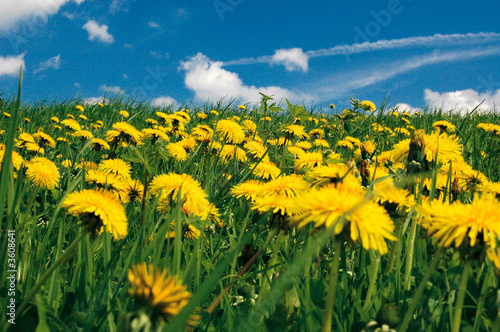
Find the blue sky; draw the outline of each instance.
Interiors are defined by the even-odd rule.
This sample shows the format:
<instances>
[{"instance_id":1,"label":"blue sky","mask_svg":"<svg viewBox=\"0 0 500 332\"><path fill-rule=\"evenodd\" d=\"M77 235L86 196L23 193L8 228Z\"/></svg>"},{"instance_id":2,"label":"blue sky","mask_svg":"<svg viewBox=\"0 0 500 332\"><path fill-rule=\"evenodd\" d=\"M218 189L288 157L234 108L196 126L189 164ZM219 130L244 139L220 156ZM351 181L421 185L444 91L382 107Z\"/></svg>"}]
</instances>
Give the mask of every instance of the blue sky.
<instances>
[{"instance_id":1,"label":"blue sky","mask_svg":"<svg viewBox=\"0 0 500 332\"><path fill-rule=\"evenodd\" d=\"M306 5L303 1L217 0L202 1L88 0L3 0L0 4L0 94L9 95L16 91L18 66L25 65L23 96L24 101L65 100L77 97L95 101L104 96L120 93L156 104L175 102L181 104L186 101L201 104L207 101L236 98L239 103L259 102L259 92L274 95L277 100L289 99L309 105L328 106L331 102L341 109L348 106L350 96L380 104L386 96L406 107L423 108L427 105L449 108L471 108L483 101L487 109L500 104L500 22L497 15L499 7L495 1L429 1L425 0L351 1L318 1Z\"/></svg>"}]
</instances>

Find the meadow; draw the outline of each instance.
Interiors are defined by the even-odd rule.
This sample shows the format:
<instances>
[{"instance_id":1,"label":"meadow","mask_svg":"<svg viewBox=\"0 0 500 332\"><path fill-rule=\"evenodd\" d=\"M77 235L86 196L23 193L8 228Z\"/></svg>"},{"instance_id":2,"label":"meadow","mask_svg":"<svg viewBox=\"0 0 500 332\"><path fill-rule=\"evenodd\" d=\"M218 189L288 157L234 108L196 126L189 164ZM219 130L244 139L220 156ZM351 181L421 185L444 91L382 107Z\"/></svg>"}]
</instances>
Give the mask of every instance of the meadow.
<instances>
[{"instance_id":1,"label":"meadow","mask_svg":"<svg viewBox=\"0 0 500 332\"><path fill-rule=\"evenodd\" d=\"M476 110L461 115L451 110L429 110L413 113L351 98L350 109L317 110L289 103L278 103L265 94L256 106L221 102L160 108L120 97L92 106L78 99L61 102L21 103L21 88L17 97L0 100L0 212L2 236L0 246L0 329L16 331L240 331L499 331L500 221L500 115Z\"/></svg>"}]
</instances>

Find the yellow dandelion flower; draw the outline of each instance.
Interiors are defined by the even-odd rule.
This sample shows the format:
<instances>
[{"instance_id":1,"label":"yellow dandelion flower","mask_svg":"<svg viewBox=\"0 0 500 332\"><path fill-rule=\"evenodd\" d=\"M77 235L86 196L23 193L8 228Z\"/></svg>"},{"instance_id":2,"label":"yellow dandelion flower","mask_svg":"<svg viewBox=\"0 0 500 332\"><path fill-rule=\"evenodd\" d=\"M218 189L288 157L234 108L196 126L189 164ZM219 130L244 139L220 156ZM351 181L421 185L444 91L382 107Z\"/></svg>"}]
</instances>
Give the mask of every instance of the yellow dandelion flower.
<instances>
[{"instance_id":1,"label":"yellow dandelion flower","mask_svg":"<svg viewBox=\"0 0 500 332\"><path fill-rule=\"evenodd\" d=\"M429 236L434 237L434 242L439 242L439 246L448 247L453 246L456 248L463 246L465 254L475 252L471 248L484 245L493 249L496 249L500 234L500 202L491 196L481 197L475 196L471 204L464 204L458 201L451 204L443 203L439 200L435 200L428 204L423 204L418 210L423 215L422 225L427 229Z\"/></svg>"},{"instance_id":2,"label":"yellow dandelion flower","mask_svg":"<svg viewBox=\"0 0 500 332\"><path fill-rule=\"evenodd\" d=\"M237 198L245 197L246 199L253 200L259 195L261 194L265 184L264 182L253 180L249 180L234 186L231 190L231 195Z\"/></svg>"},{"instance_id":3,"label":"yellow dandelion flower","mask_svg":"<svg viewBox=\"0 0 500 332\"><path fill-rule=\"evenodd\" d=\"M141 144L142 140L142 133L139 131L133 126L128 123L124 122L117 122L112 125L112 129L119 131L119 133L118 138L129 144L136 145Z\"/></svg>"},{"instance_id":4,"label":"yellow dandelion flower","mask_svg":"<svg viewBox=\"0 0 500 332\"><path fill-rule=\"evenodd\" d=\"M305 127L301 125L293 124L291 125L289 125L282 130L282 132L286 133L292 137L297 137L301 139L308 138L309 138L309 136L305 131Z\"/></svg>"},{"instance_id":5,"label":"yellow dandelion flower","mask_svg":"<svg viewBox=\"0 0 500 332\"><path fill-rule=\"evenodd\" d=\"M323 159L323 153L319 152L305 152L299 155L298 155L294 162L294 167L299 170L303 168L311 168L319 166L322 163Z\"/></svg>"},{"instance_id":6,"label":"yellow dandelion flower","mask_svg":"<svg viewBox=\"0 0 500 332\"><path fill-rule=\"evenodd\" d=\"M51 116L51 121L55 123L59 123L60 122L58 117L54 116L52 118Z\"/></svg>"},{"instance_id":7,"label":"yellow dandelion flower","mask_svg":"<svg viewBox=\"0 0 500 332\"><path fill-rule=\"evenodd\" d=\"M15 169L19 170L21 167L23 163L23 159L16 151L12 151L12 163ZM5 145L0 143L0 170L5 156L5 149L6 149Z\"/></svg>"},{"instance_id":8,"label":"yellow dandelion flower","mask_svg":"<svg viewBox=\"0 0 500 332\"><path fill-rule=\"evenodd\" d=\"M244 144L244 148L248 153L256 158L260 158L259 159L263 157L267 150L265 146L261 143L256 141L249 141ZM266 155L266 159L269 159Z\"/></svg>"},{"instance_id":9,"label":"yellow dandelion flower","mask_svg":"<svg viewBox=\"0 0 500 332\"><path fill-rule=\"evenodd\" d=\"M421 132L423 143L421 144L424 149L425 160L429 162L433 162L437 151L438 155L438 158L441 162L456 161L460 160L461 156L462 145L459 142L457 137L453 136L449 136L445 133L436 132L429 135ZM405 139L394 145L393 149L394 161L407 161L410 150L410 145L411 139ZM415 135L419 135L418 131Z\"/></svg>"},{"instance_id":10,"label":"yellow dandelion flower","mask_svg":"<svg viewBox=\"0 0 500 332\"><path fill-rule=\"evenodd\" d=\"M66 160L61 161L61 165L65 167L66 168L71 168L72 166L72 161L68 159L64 159Z\"/></svg>"},{"instance_id":11,"label":"yellow dandelion flower","mask_svg":"<svg viewBox=\"0 0 500 332\"><path fill-rule=\"evenodd\" d=\"M376 110L376 107L374 103L370 101L366 100L364 102L363 100L360 104L363 108L364 110L373 112L374 111Z\"/></svg>"},{"instance_id":12,"label":"yellow dandelion flower","mask_svg":"<svg viewBox=\"0 0 500 332\"><path fill-rule=\"evenodd\" d=\"M33 133L33 138L35 138L37 142L40 147L50 146L51 148L55 148L56 144L54 139L51 136L40 131L34 134Z\"/></svg>"},{"instance_id":13,"label":"yellow dandelion flower","mask_svg":"<svg viewBox=\"0 0 500 332\"><path fill-rule=\"evenodd\" d=\"M454 125L448 121L442 120L440 121L435 121L432 125L433 128L436 128L440 130L440 133L446 132L447 133L455 132L455 125Z\"/></svg>"},{"instance_id":14,"label":"yellow dandelion flower","mask_svg":"<svg viewBox=\"0 0 500 332\"><path fill-rule=\"evenodd\" d=\"M27 163L26 177L38 187L44 189L54 189L59 183L60 176L58 168L52 161L46 158L42 157L35 157Z\"/></svg>"},{"instance_id":15,"label":"yellow dandelion flower","mask_svg":"<svg viewBox=\"0 0 500 332\"><path fill-rule=\"evenodd\" d=\"M284 195L292 197L309 188L309 184L307 182L303 177L293 174L292 175L284 176L279 177L266 183L263 190L261 192L262 195L270 195L275 194Z\"/></svg>"},{"instance_id":16,"label":"yellow dandelion flower","mask_svg":"<svg viewBox=\"0 0 500 332\"><path fill-rule=\"evenodd\" d=\"M176 276L167 276L167 271L163 270L155 269L152 264L148 265L144 263L137 265L132 265L128 272L128 278L130 285L129 293L135 300L139 304L152 310L152 318L164 322L168 322L174 317L186 306L190 299L191 295L186 286L182 285L181 279ZM200 317L191 315L187 323L189 327L195 327Z\"/></svg>"},{"instance_id":17,"label":"yellow dandelion flower","mask_svg":"<svg viewBox=\"0 0 500 332\"><path fill-rule=\"evenodd\" d=\"M195 226L184 223L183 224L182 231L181 233L183 238L187 238L191 240L195 240L199 238L201 231L197 228ZM174 238L176 233L175 230L176 222L174 221L170 223L170 227L171 225L170 232L167 232L166 236L167 240L169 238Z\"/></svg>"},{"instance_id":18,"label":"yellow dandelion flower","mask_svg":"<svg viewBox=\"0 0 500 332\"><path fill-rule=\"evenodd\" d=\"M309 132L309 136L316 139L321 139L325 138L325 134L324 130L317 128L315 129L314 129Z\"/></svg>"},{"instance_id":19,"label":"yellow dandelion flower","mask_svg":"<svg viewBox=\"0 0 500 332\"><path fill-rule=\"evenodd\" d=\"M80 111L83 112L84 112L84 107L81 105L76 105L75 108Z\"/></svg>"},{"instance_id":20,"label":"yellow dandelion flower","mask_svg":"<svg viewBox=\"0 0 500 332\"><path fill-rule=\"evenodd\" d=\"M252 173L257 176L264 179L275 179L280 175L281 171L282 170L273 163L274 162L268 161L262 161L254 167L250 166L251 170L253 167L253 169Z\"/></svg>"},{"instance_id":21,"label":"yellow dandelion flower","mask_svg":"<svg viewBox=\"0 0 500 332\"><path fill-rule=\"evenodd\" d=\"M317 147L326 148L330 148L330 144L324 139L316 139L313 141L313 145Z\"/></svg>"},{"instance_id":22,"label":"yellow dandelion flower","mask_svg":"<svg viewBox=\"0 0 500 332\"><path fill-rule=\"evenodd\" d=\"M242 126L244 130L246 136L253 136L257 130L257 126L254 121L249 120L245 120L242 122Z\"/></svg>"},{"instance_id":23,"label":"yellow dandelion flower","mask_svg":"<svg viewBox=\"0 0 500 332\"><path fill-rule=\"evenodd\" d=\"M82 191L72 193L67 196L61 207L68 209L68 212L79 217L88 230L94 232L99 232L103 225L106 231L112 234L115 240L119 240L125 238L127 234L127 220L124 207L120 201L111 193L102 189L94 190L87 189Z\"/></svg>"},{"instance_id":24,"label":"yellow dandelion flower","mask_svg":"<svg viewBox=\"0 0 500 332\"><path fill-rule=\"evenodd\" d=\"M307 141L302 141L298 142L294 145L304 150L305 151L306 151L311 148L312 148L312 143L311 143Z\"/></svg>"},{"instance_id":25,"label":"yellow dandelion flower","mask_svg":"<svg viewBox=\"0 0 500 332\"><path fill-rule=\"evenodd\" d=\"M337 144L340 147L345 148L351 150L355 149L354 148L354 146L352 142L346 139L342 139L344 140L339 140Z\"/></svg>"},{"instance_id":26,"label":"yellow dandelion flower","mask_svg":"<svg viewBox=\"0 0 500 332\"><path fill-rule=\"evenodd\" d=\"M97 168L105 174L114 174L119 176L123 178L130 178L131 174L131 167L130 163L118 158L114 159L102 160Z\"/></svg>"},{"instance_id":27,"label":"yellow dandelion flower","mask_svg":"<svg viewBox=\"0 0 500 332\"><path fill-rule=\"evenodd\" d=\"M243 142L245 138L245 134L243 128L237 123L231 120L220 120L217 124L216 131L220 136L223 140L230 144L239 144Z\"/></svg>"},{"instance_id":28,"label":"yellow dandelion flower","mask_svg":"<svg viewBox=\"0 0 500 332\"><path fill-rule=\"evenodd\" d=\"M119 114L123 117L128 118L129 116L129 112L128 112L124 110L120 111Z\"/></svg>"},{"instance_id":29,"label":"yellow dandelion flower","mask_svg":"<svg viewBox=\"0 0 500 332\"><path fill-rule=\"evenodd\" d=\"M213 135L213 130L207 125L199 125L192 129L191 134L196 140L201 142L208 143L212 141Z\"/></svg>"},{"instance_id":30,"label":"yellow dandelion flower","mask_svg":"<svg viewBox=\"0 0 500 332\"><path fill-rule=\"evenodd\" d=\"M72 136L77 137L83 140L90 139L94 138L93 137L93 135L90 131L86 130L78 130L73 133L72 132Z\"/></svg>"},{"instance_id":31,"label":"yellow dandelion flower","mask_svg":"<svg viewBox=\"0 0 500 332\"><path fill-rule=\"evenodd\" d=\"M242 163L247 161L247 156L245 151L236 145L235 145L228 144L224 145L220 153L221 159L222 157L223 162L227 162L234 159L235 157L239 162L243 162Z\"/></svg>"},{"instance_id":32,"label":"yellow dandelion flower","mask_svg":"<svg viewBox=\"0 0 500 332\"><path fill-rule=\"evenodd\" d=\"M257 196L251 204L253 209L258 211L262 213L265 212L272 211L273 213L277 213L281 215L290 215L293 210L295 206L295 198L284 195L276 194L272 194L274 195Z\"/></svg>"},{"instance_id":33,"label":"yellow dandelion flower","mask_svg":"<svg viewBox=\"0 0 500 332\"><path fill-rule=\"evenodd\" d=\"M313 185L320 186L331 184L336 185L340 183L349 189L354 190L361 190L361 182L360 178L355 176L355 170L350 168L346 165L342 163L336 163L334 164L324 165L313 168L308 171L306 177Z\"/></svg>"},{"instance_id":34,"label":"yellow dandelion flower","mask_svg":"<svg viewBox=\"0 0 500 332\"><path fill-rule=\"evenodd\" d=\"M392 233L394 230L394 224L389 215L384 208L372 201L366 199L364 195L358 191L354 191L341 186L335 187L331 185L317 189L313 189L301 195L296 197L293 211L294 215L290 217L292 226L296 226L302 228L309 224L313 224L315 229L329 228L334 226L334 233L338 235L345 230L348 237L353 242L360 240L363 247L365 250L373 249L380 252L380 254L386 254L388 251L386 240L394 241L398 239Z\"/></svg>"},{"instance_id":35,"label":"yellow dandelion flower","mask_svg":"<svg viewBox=\"0 0 500 332\"><path fill-rule=\"evenodd\" d=\"M128 186L124 179L120 176L116 175L112 173L107 174L98 169L90 169L86 172L85 181L91 183L100 188L106 189L112 193L123 202L125 203L129 202L129 197Z\"/></svg>"},{"instance_id":36,"label":"yellow dandelion flower","mask_svg":"<svg viewBox=\"0 0 500 332\"><path fill-rule=\"evenodd\" d=\"M69 118L70 119L65 119L60 122L63 125L67 128L75 131L82 130L82 129L80 125L76 120Z\"/></svg>"},{"instance_id":37,"label":"yellow dandelion flower","mask_svg":"<svg viewBox=\"0 0 500 332\"><path fill-rule=\"evenodd\" d=\"M146 128L142 130L142 132L146 138L151 138L151 139L153 143L159 140L166 142L169 142L170 140L166 133L158 129Z\"/></svg>"},{"instance_id":38,"label":"yellow dandelion flower","mask_svg":"<svg viewBox=\"0 0 500 332\"><path fill-rule=\"evenodd\" d=\"M198 112L197 115L200 120L205 120L208 116L208 115L202 112Z\"/></svg>"},{"instance_id":39,"label":"yellow dandelion flower","mask_svg":"<svg viewBox=\"0 0 500 332\"><path fill-rule=\"evenodd\" d=\"M96 138L98 139L92 139L90 143L91 146L94 151L109 150L110 148L109 144L104 140L102 139Z\"/></svg>"},{"instance_id":40,"label":"yellow dandelion flower","mask_svg":"<svg viewBox=\"0 0 500 332\"><path fill-rule=\"evenodd\" d=\"M179 161L183 161L187 160L188 155L185 149L181 144L177 143L169 143L166 147L167 152L168 150L168 154L174 158Z\"/></svg>"}]
</instances>

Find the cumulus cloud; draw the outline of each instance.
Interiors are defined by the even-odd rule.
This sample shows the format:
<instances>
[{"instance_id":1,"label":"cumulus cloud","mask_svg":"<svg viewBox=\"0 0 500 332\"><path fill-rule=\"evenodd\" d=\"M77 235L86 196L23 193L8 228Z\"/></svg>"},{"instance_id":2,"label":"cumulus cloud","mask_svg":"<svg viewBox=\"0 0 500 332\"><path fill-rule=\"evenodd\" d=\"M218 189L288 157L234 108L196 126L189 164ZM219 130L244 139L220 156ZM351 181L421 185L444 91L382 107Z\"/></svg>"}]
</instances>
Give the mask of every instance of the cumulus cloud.
<instances>
[{"instance_id":1,"label":"cumulus cloud","mask_svg":"<svg viewBox=\"0 0 500 332\"><path fill-rule=\"evenodd\" d=\"M88 32L89 36L89 40L91 41L96 40L101 42L110 44L114 43L114 38L108 31L108 26L104 24L103 25L99 25L96 21L92 20L90 20L82 27Z\"/></svg>"},{"instance_id":2,"label":"cumulus cloud","mask_svg":"<svg viewBox=\"0 0 500 332\"><path fill-rule=\"evenodd\" d=\"M181 69L185 71L185 77L184 81L187 88L193 91L196 99L201 101L214 100L219 100L226 97L231 98L235 98L243 102L258 102L261 97L259 92L269 95L274 95L275 100L287 98L297 102L300 101L313 99L313 95L308 95L301 93L297 94L283 88L277 86L259 87L245 85L236 73L228 71L222 68L223 63L218 61L212 61L203 54L199 53L192 57L187 61L181 63Z\"/></svg>"},{"instance_id":3,"label":"cumulus cloud","mask_svg":"<svg viewBox=\"0 0 500 332\"><path fill-rule=\"evenodd\" d=\"M162 97L155 98L152 102L152 106L161 107L163 107L173 105L178 105L178 102L173 98L169 96L160 96Z\"/></svg>"},{"instance_id":4,"label":"cumulus cloud","mask_svg":"<svg viewBox=\"0 0 500 332\"><path fill-rule=\"evenodd\" d=\"M35 70L34 71L35 74L39 72L47 70L51 68L56 69L56 70L60 68L60 55L58 55L46 61L40 63L37 69Z\"/></svg>"},{"instance_id":5,"label":"cumulus cloud","mask_svg":"<svg viewBox=\"0 0 500 332\"><path fill-rule=\"evenodd\" d=\"M480 93L472 89L442 93L433 91L429 89L424 89L424 99L431 108L437 108L442 109L445 111L453 110L465 113L472 110L481 104L480 109L485 110L492 110L496 108L496 106L500 105L500 88L494 92L489 91L482 93Z\"/></svg>"},{"instance_id":6,"label":"cumulus cloud","mask_svg":"<svg viewBox=\"0 0 500 332\"><path fill-rule=\"evenodd\" d=\"M301 48L294 48L290 49L278 49L272 57L272 63L284 65L287 71L294 71L301 70L304 72L308 72L308 60L309 58L307 54L305 54Z\"/></svg>"},{"instance_id":7,"label":"cumulus cloud","mask_svg":"<svg viewBox=\"0 0 500 332\"><path fill-rule=\"evenodd\" d=\"M14 56L4 57L0 56L0 76L16 76L19 72L20 68L25 65L24 60L24 55L26 54L22 54L18 56Z\"/></svg>"},{"instance_id":8,"label":"cumulus cloud","mask_svg":"<svg viewBox=\"0 0 500 332\"><path fill-rule=\"evenodd\" d=\"M95 105L99 103L104 103L105 101L104 97L91 97L83 99L82 103L85 105Z\"/></svg>"},{"instance_id":9,"label":"cumulus cloud","mask_svg":"<svg viewBox=\"0 0 500 332\"><path fill-rule=\"evenodd\" d=\"M14 27L19 22L32 18L46 19L50 16L58 12L61 7L70 0L20 0L12 1L2 0L0 3L0 32L5 32Z\"/></svg>"},{"instance_id":10,"label":"cumulus cloud","mask_svg":"<svg viewBox=\"0 0 500 332\"><path fill-rule=\"evenodd\" d=\"M406 103L397 103L395 106L390 109L390 111L406 112L411 113L420 112L424 111L422 109L417 107L413 107L410 105Z\"/></svg>"}]
</instances>

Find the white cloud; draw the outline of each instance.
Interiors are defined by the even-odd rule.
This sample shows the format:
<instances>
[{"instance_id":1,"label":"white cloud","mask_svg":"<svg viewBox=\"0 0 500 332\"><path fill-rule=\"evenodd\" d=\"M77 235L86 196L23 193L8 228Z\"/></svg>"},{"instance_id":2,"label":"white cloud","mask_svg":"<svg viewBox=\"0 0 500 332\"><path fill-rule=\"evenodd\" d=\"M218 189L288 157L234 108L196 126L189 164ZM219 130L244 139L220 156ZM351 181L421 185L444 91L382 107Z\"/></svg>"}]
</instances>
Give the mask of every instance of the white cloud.
<instances>
[{"instance_id":1,"label":"white cloud","mask_svg":"<svg viewBox=\"0 0 500 332\"><path fill-rule=\"evenodd\" d=\"M414 57L397 62L392 62L385 65L381 65L373 69L359 69L352 72L342 73L323 79L302 87L302 90L309 91L313 91L319 97L319 101L326 101L336 97L340 97L362 88L376 84L376 83L388 80L394 77L417 69L426 66L442 63L451 63L461 61L465 61L477 58L500 54L500 48L493 47L484 49L459 51L440 52L436 52Z\"/></svg>"},{"instance_id":2,"label":"white cloud","mask_svg":"<svg viewBox=\"0 0 500 332\"><path fill-rule=\"evenodd\" d=\"M390 111L406 112L411 113L419 112L423 112L423 110L422 109L417 107L413 107L410 105L406 103L397 103L394 107L390 108Z\"/></svg>"},{"instance_id":3,"label":"white cloud","mask_svg":"<svg viewBox=\"0 0 500 332\"><path fill-rule=\"evenodd\" d=\"M192 57L187 61L181 63L181 69L186 72L184 81L187 88L195 92L195 98L201 101L214 100L219 100L226 97L231 98L235 98L243 102L258 102L261 98L259 92L269 95L274 95L275 100L286 98L296 101L310 100L314 97L302 93L296 94L286 89L276 86L262 87L248 86L243 83L236 73L228 71L222 68L223 62L213 61L199 52L197 55Z\"/></svg>"},{"instance_id":4,"label":"white cloud","mask_svg":"<svg viewBox=\"0 0 500 332\"><path fill-rule=\"evenodd\" d=\"M178 105L178 102L173 98L169 96L160 96L162 97L155 98L152 102L152 106L161 107L173 105Z\"/></svg>"},{"instance_id":5,"label":"white cloud","mask_svg":"<svg viewBox=\"0 0 500 332\"><path fill-rule=\"evenodd\" d=\"M122 88L121 88L117 86L108 86L103 84L103 85L100 86L99 89L100 90L104 92L115 94L118 94L125 93Z\"/></svg>"},{"instance_id":6,"label":"white cloud","mask_svg":"<svg viewBox=\"0 0 500 332\"><path fill-rule=\"evenodd\" d=\"M77 3L79 5L85 1L86 0L74 0L76 4Z\"/></svg>"},{"instance_id":7,"label":"white cloud","mask_svg":"<svg viewBox=\"0 0 500 332\"><path fill-rule=\"evenodd\" d=\"M24 55L26 54L22 54L18 56L16 56L4 57L0 56L0 76L5 76L3 75L12 76L16 76L19 72L20 68L25 66L24 59Z\"/></svg>"},{"instance_id":8,"label":"white cloud","mask_svg":"<svg viewBox=\"0 0 500 332\"><path fill-rule=\"evenodd\" d=\"M110 34L108 32L108 26L104 24L103 25L99 25L96 21L92 20L90 20L82 27L88 32L90 41L97 40L104 43L112 44L114 41L114 37Z\"/></svg>"},{"instance_id":9,"label":"white cloud","mask_svg":"<svg viewBox=\"0 0 500 332\"><path fill-rule=\"evenodd\" d=\"M38 67L34 72L35 74L39 72L44 71L50 68L56 69L56 70L60 68L60 55L58 55L46 61L40 63Z\"/></svg>"},{"instance_id":10,"label":"white cloud","mask_svg":"<svg viewBox=\"0 0 500 332\"><path fill-rule=\"evenodd\" d=\"M32 18L37 18L46 19L50 16L58 12L61 7L70 0L0 0L0 32L5 32L14 27L19 22Z\"/></svg>"},{"instance_id":11,"label":"white cloud","mask_svg":"<svg viewBox=\"0 0 500 332\"><path fill-rule=\"evenodd\" d=\"M126 0L113 0L109 8L109 12L112 14L114 14L123 9L123 7L126 2Z\"/></svg>"},{"instance_id":12,"label":"white cloud","mask_svg":"<svg viewBox=\"0 0 500 332\"><path fill-rule=\"evenodd\" d=\"M86 105L95 105L99 103L103 103L105 102L104 97L91 97L83 99L82 103Z\"/></svg>"},{"instance_id":13,"label":"white cloud","mask_svg":"<svg viewBox=\"0 0 500 332\"><path fill-rule=\"evenodd\" d=\"M278 49L272 57L272 62L276 64L280 64L285 65L286 71L292 71L301 70L304 72L308 72L308 60L309 58L307 54L305 54L301 48L294 48L290 49Z\"/></svg>"},{"instance_id":14,"label":"white cloud","mask_svg":"<svg viewBox=\"0 0 500 332\"><path fill-rule=\"evenodd\" d=\"M494 92L489 91L482 93L480 93L472 89L450 92L444 92L442 93L433 91L429 89L424 89L424 100L428 103L431 108L443 109L445 111L455 110L464 113L471 111L479 105L481 104L480 109L485 110L492 110L500 105L500 88Z\"/></svg>"},{"instance_id":15,"label":"white cloud","mask_svg":"<svg viewBox=\"0 0 500 332\"><path fill-rule=\"evenodd\" d=\"M161 28L161 26L157 23L153 21L149 21L148 24L148 26L152 28L157 29Z\"/></svg>"},{"instance_id":16,"label":"white cloud","mask_svg":"<svg viewBox=\"0 0 500 332\"><path fill-rule=\"evenodd\" d=\"M388 40L381 40L374 42L357 43L349 45L340 45L324 49L312 50L304 52L300 49L303 58L308 59L342 55L348 55L367 52L395 49L414 48L420 46L435 47L488 44L500 40L500 33L490 33L478 32L480 33L452 34L445 35L441 34L437 34L430 36L422 36ZM271 64L275 63L275 56L278 51L272 56L266 55L254 58L243 58L225 62L223 66L236 65L243 65L261 63L266 63ZM300 63L303 64L304 60L302 59ZM298 51L296 55L301 55Z\"/></svg>"}]
</instances>

